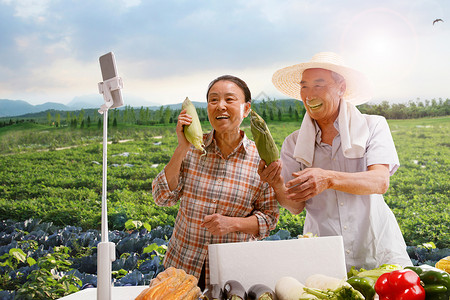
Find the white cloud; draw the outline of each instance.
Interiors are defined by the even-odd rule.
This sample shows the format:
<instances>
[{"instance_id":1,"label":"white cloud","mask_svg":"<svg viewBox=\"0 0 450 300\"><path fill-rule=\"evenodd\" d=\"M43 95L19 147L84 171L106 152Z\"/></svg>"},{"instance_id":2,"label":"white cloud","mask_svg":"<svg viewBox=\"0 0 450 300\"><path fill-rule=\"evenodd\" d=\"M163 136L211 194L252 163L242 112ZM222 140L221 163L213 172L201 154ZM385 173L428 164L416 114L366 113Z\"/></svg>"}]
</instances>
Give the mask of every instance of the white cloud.
<instances>
[{"instance_id":1,"label":"white cloud","mask_svg":"<svg viewBox=\"0 0 450 300\"><path fill-rule=\"evenodd\" d=\"M7 1L7 0L3 3L10 5L14 5L15 9L15 16L26 19L31 18L35 19L36 21L41 22L45 20L45 15L51 0L23 0Z\"/></svg>"},{"instance_id":2,"label":"white cloud","mask_svg":"<svg viewBox=\"0 0 450 300\"><path fill-rule=\"evenodd\" d=\"M97 84L101 79L101 75L99 67L94 63L86 64L69 58L56 60L51 64L35 69L30 70L26 77L17 77L15 81L3 84L2 92L9 96L14 90L17 96L11 98L20 99L31 100L30 102L40 101L44 102L49 101L68 102L77 95L91 94L97 92ZM3 88L10 93L4 91ZM2 94L2 98L6 98Z\"/></svg>"},{"instance_id":3,"label":"white cloud","mask_svg":"<svg viewBox=\"0 0 450 300\"><path fill-rule=\"evenodd\" d=\"M95 2L70 0L64 1L0 0L0 35L2 39L0 46L0 97L39 101L60 100L66 102L79 95L91 94L100 78L98 56L110 51L115 51L120 75L124 77L124 94L166 103L176 103L188 96L203 101L208 83L218 75L231 74L241 77L247 82L254 96L262 91L270 96L285 97L272 86L271 77L276 69L310 59L316 51L339 51L350 65L366 71L375 83L379 97L408 98L415 94L446 97L450 94L450 87L446 81L449 77L450 63L448 52L450 38L449 23L450 5L448 1L426 0L373 1L291 0L178 1L100 0ZM432 26L432 19L441 17L446 21Z\"/></svg>"},{"instance_id":4,"label":"white cloud","mask_svg":"<svg viewBox=\"0 0 450 300\"><path fill-rule=\"evenodd\" d=\"M122 4L123 5L127 8L134 7L141 5L141 0L121 0Z\"/></svg>"},{"instance_id":5,"label":"white cloud","mask_svg":"<svg viewBox=\"0 0 450 300\"><path fill-rule=\"evenodd\" d=\"M239 3L249 12L258 10L263 17L275 26L279 26L281 24L303 23L305 20L317 15L331 12L334 5L324 5L324 1L308 0L304 1L292 0L277 1L269 0L244 0Z\"/></svg>"}]
</instances>

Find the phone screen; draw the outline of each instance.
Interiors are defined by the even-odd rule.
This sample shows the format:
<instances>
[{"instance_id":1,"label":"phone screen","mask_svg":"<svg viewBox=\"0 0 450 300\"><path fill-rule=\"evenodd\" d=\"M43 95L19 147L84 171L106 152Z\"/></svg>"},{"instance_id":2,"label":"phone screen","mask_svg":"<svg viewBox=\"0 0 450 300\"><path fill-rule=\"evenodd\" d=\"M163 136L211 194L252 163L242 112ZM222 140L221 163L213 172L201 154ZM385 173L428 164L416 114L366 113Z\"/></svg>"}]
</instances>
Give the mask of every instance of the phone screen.
<instances>
[{"instance_id":1,"label":"phone screen","mask_svg":"<svg viewBox=\"0 0 450 300\"><path fill-rule=\"evenodd\" d=\"M117 76L118 76L117 71L114 53L110 52L101 56L99 59L102 75L103 81L113 78ZM113 100L113 105L109 108L114 108L119 107L123 105L123 101L120 88L111 92Z\"/></svg>"}]
</instances>

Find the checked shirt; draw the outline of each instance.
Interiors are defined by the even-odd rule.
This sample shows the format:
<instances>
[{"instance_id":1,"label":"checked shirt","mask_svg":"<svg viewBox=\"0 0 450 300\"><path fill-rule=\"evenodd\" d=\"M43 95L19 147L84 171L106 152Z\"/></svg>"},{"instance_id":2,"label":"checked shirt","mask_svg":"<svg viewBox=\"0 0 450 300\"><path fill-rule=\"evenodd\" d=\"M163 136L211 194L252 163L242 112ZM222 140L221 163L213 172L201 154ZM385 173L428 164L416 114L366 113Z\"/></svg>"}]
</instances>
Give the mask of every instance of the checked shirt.
<instances>
[{"instance_id":1,"label":"checked shirt","mask_svg":"<svg viewBox=\"0 0 450 300\"><path fill-rule=\"evenodd\" d=\"M241 242L265 238L276 226L279 215L278 205L273 189L266 183L262 182L257 171L260 159L254 142L248 139L241 130L242 141L228 157L223 157L213 138L214 130L204 136L206 155L192 146L183 161L178 185L173 191L169 190L164 170L159 173L152 183L152 192L155 203L160 206L173 206L179 202L179 209L176 219L173 233L170 239L164 262L166 268L170 266L182 269L199 278L204 262L206 273L206 285L209 281L208 244ZM240 232L235 232L220 236L213 236L206 229L201 227L204 217L216 213L232 217L247 217L253 215L257 217L259 225L259 236L254 236Z\"/></svg>"}]
</instances>

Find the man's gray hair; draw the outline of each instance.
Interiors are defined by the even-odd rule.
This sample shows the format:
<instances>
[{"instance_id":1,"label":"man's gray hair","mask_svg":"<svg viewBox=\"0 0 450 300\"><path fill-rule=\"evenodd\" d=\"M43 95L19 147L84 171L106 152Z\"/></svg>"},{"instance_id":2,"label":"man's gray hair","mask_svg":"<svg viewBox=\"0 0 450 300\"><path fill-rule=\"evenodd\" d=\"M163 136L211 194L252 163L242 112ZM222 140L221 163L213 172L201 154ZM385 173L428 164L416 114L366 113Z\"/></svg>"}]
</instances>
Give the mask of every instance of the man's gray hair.
<instances>
[{"instance_id":1,"label":"man's gray hair","mask_svg":"<svg viewBox=\"0 0 450 300\"><path fill-rule=\"evenodd\" d=\"M340 74L333 71L331 71L331 75L335 81L336 83L340 83L346 80L345 79L341 74L340 76Z\"/></svg>"}]
</instances>

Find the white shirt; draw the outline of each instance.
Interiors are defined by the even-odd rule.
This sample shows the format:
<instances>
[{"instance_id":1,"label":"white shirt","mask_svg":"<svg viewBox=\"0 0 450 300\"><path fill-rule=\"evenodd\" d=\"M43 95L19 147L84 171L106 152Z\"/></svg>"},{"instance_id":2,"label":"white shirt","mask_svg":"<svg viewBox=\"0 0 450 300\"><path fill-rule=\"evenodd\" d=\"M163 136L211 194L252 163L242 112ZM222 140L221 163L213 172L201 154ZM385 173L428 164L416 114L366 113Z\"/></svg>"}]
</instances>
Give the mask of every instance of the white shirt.
<instances>
[{"instance_id":1,"label":"white shirt","mask_svg":"<svg viewBox=\"0 0 450 300\"><path fill-rule=\"evenodd\" d=\"M412 265L411 261L406 251L406 245L395 217L381 194L363 195L357 195L329 189L306 201L306 216L304 228L304 233L311 232L320 236L330 236L341 235L343 239L347 271L353 266L359 268L371 269L385 263L394 264L399 264L403 266ZM370 132L364 157L350 159L343 156L339 134L335 137L331 146L321 142L321 132L316 123L316 142L312 167L345 172L358 172L367 171L367 167L374 164L389 164L390 176L399 168L399 161L393 140L387 123L384 117L371 115L365 115ZM292 173L306 168L306 166L296 160L293 156L299 129L286 138L281 149L281 158L283 165L282 173L285 183L293 179ZM339 132L339 125L336 120L334 126Z\"/></svg>"}]
</instances>

